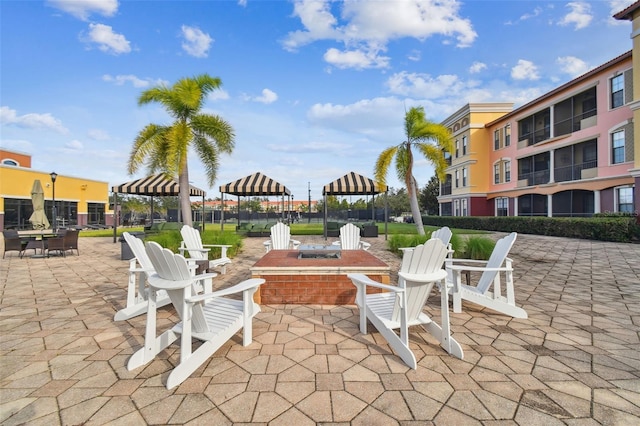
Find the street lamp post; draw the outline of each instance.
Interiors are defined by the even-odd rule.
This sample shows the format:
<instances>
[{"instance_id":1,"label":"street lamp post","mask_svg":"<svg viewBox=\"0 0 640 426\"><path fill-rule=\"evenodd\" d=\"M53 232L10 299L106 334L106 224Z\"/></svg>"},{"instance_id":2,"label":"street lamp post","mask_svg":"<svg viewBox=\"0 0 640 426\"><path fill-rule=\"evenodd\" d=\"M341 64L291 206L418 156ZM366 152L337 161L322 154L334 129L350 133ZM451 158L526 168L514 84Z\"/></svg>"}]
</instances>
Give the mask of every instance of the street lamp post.
<instances>
[{"instance_id":1,"label":"street lamp post","mask_svg":"<svg viewBox=\"0 0 640 426\"><path fill-rule=\"evenodd\" d=\"M308 223L312 222L311 221L311 197L310 182L308 182Z\"/></svg>"},{"instance_id":2,"label":"street lamp post","mask_svg":"<svg viewBox=\"0 0 640 426\"><path fill-rule=\"evenodd\" d=\"M57 227L57 215L55 201L55 183L58 175L54 172L53 171L50 175L52 182L52 190L53 206L52 210L53 216L53 221L52 223L53 231L55 234Z\"/></svg>"}]
</instances>

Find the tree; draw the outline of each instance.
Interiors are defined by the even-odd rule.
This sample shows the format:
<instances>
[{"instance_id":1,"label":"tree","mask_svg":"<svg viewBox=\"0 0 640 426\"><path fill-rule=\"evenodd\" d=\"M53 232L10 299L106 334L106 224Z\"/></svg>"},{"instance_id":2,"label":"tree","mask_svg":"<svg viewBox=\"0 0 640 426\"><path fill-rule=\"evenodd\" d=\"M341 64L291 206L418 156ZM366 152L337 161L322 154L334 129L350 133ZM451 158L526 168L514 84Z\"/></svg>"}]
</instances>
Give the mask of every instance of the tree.
<instances>
[{"instance_id":1,"label":"tree","mask_svg":"<svg viewBox=\"0 0 640 426\"><path fill-rule=\"evenodd\" d=\"M375 167L375 177L379 184L386 184L386 177L393 158L395 157L395 166L398 178L405 183L410 205L411 213L419 235L425 234L417 198L418 186L413 173L414 158L413 147L434 165L438 178L444 180L447 165L444 155L445 151L450 152L454 149L450 133L446 127L429 121L425 117L424 107L414 107L405 113L405 132L406 140L399 144L386 149L379 155Z\"/></svg>"},{"instance_id":2,"label":"tree","mask_svg":"<svg viewBox=\"0 0 640 426\"><path fill-rule=\"evenodd\" d=\"M142 164L146 164L151 173L162 172L173 178L178 177L180 206L183 222L188 225L192 225L192 217L189 193L188 152L190 147L194 148L205 168L209 186L213 187L219 166L219 157L221 153L232 153L234 146L234 132L230 124L218 116L200 112L208 94L221 86L221 79L204 74L192 78L179 79L171 88L164 85L151 88L143 92L138 99L138 104L143 105L154 102L160 103L174 120L171 125L148 124L136 137L129 157L128 168L129 174L134 174Z\"/></svg>"},{"instance_id":3,"label":"tree","mask_svg":"<svg viewBox=\"0 0 640 426\"><path fill-rule=\"evenodd\" d=\"M429 215L438 215L439 211L439 204L437 198L439 194L439 188L440 182L434 174L429 181L421 191L419 199L420 205Z\"/></svg>"}]
</instances>

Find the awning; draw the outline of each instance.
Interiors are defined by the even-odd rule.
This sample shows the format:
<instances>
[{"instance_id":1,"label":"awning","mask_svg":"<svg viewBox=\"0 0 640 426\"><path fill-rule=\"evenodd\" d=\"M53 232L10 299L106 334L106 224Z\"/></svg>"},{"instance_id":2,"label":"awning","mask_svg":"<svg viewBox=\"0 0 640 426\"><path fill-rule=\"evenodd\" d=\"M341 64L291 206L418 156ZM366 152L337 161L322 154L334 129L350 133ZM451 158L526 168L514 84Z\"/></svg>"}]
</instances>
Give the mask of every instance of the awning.
<instances>
[{"instance_id":1,"label":"awning","mask_svg":"<svg viewBox=\"0 0 640 426\"><path fill-rule=\"evenodd\" d=\"M179 195L179 185L176 180L167 178L165 175L160 174L150 176L116 186L112 186L112 192L117 193L154 196L175 196ZM190 196L205 196L206 192L203 190L190 185Z\"/></svg>"},{"instance_id":2,"label":"awning","mask_svg":"<svg viewBox=\"0 0 640 426\"><path fill-rule=\"evenodd\" d=\"M378 185L375 181L354 172L351 172L338 179L324 186L323 191L323 195L357 195L376 194L387 191L386 185Z\"/></svg>"},{"instance_id":3,"label":"awning","mask_svg":"<svg viewBox=\"0 0 640 426\"><path fill-rule=\"evenodd\" d=\"M240 196L257 196L280 195L291 195L290 190L278 182L259 172L253 174L229 183L220 186L220 192Z\"/></svg>"}]
</instances>

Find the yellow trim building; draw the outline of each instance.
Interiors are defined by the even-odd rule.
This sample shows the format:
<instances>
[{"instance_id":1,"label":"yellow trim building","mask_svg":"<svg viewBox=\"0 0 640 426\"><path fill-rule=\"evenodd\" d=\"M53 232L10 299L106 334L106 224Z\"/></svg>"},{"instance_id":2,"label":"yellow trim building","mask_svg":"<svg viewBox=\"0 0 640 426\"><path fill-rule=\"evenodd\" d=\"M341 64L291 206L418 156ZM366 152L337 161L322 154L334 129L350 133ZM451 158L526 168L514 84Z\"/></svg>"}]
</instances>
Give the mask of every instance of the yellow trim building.
<instances>
[{"instance_id":1,"label":"yellow trim building","mask_svg":"<svg viewBox=\"0 0 640 426\"><path fill-rule=\"evenodd\" d=\"M54 184L49 173L31 169L31 155L24 153L0 149L0 230L9 229L31 229L30 217L32 212L31 191L34 181L39 179L44 190L45 202L45 212L51 224L53 224L53 208ZM57 213L57 227L86 227L90 225L98 225L111 226L113 222L113 215L109 208L109 184L105 182L58 174L55 183L55 201Z\"/></svg>"}]
</instances>

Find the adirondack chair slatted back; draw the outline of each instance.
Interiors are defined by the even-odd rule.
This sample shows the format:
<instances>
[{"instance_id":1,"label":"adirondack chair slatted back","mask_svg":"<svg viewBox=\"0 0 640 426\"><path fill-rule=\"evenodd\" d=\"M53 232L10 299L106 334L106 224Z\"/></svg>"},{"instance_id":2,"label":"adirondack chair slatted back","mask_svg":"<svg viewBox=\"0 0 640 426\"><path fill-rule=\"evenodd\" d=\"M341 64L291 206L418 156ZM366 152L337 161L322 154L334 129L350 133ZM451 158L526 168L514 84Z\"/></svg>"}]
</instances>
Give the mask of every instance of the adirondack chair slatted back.
<instances>
[{"instance_id":1,"label":"adirondack chair slatted back","mask_svg":"<svg viewBox=\"0 0 640 426\"><path fill-rule=\"evenodd\" d=\"M444 261L447 254L447 249L440 239L432 238L422 245L418 245L412 250L405 251L402 261L400 272L421 275L431 274L443 268ZM399 286L406 288L407 312L407 317L409 321L419 316L433 287L434 282L427 284L408 281L399 278ZM392 318L395 322L399 320L400 310L399 301L396 301Z\"/></svg>"},{"instance_id":2,"label":"adirondack chair slatted back","mask_svg":"<svg viewBox=\"0 0 640 426\"><path fill-rule=\"evenodd\" d=\"M169 250L164 248L155 242L147 242L146 246L148 256L158 276L163 279L169 281L180 281L189 280L193 278L185 258L179 254L175 254ZM195 332L204 332L208 331L208 326L201 305L197 304L193 306L192 327ZM169 296L173 305L181 319L184 319L184 304L185 292L182 290L166 290ZM193 290L189 286L187 297L193 294Z\"/></svg>"},{"instance_id":3,"label":"adirondack chair slatted back","mask_svg":"<svg viewBox=\"0 0 640 426\"><path fill-rule=\"evenodd\" d=\"M487 268L498 268L502 266L516 239L517 233L514 232L498 240L486 265ZM499 271L489 271L484 271L479 280L476 288L481 293L485 293L492 283Z\"/></svg>"},{"instance_id":4,"label":"adirondack chair slatted back","mask_svg":"<svg viewBox=\"0 0 640 426\"><path fill-rule=\"evenodd\" d=\"M147 254L143 241L127 232L125 232L122 234L133 254L142 268L149 271L153 270L153 265Z\"/></svg>"},{"instance_id":5,"label":"adirondack chair slatted back","mask_svg":"<svg viewBox=\"0 0 640 426\"><path fill-rule=\"evenodd\" d=\"M181 228L181 235L187 249L190 258L200 260L204 260L208 259L208 252L203 251L203 245L201 237L199 231L189 226L186 225Z\"/></svg>"},{"instance_id":6,"label":"adirondack chair slatted back","mask_svg":"<svg viewBox=\"0 0 640 426\"><path fill-rule=\"evenodd\" d=\"M431 233L431 238L435 238L439 239L443 242L445 246L448 246L451 240L452 236L452 232L449 227L445 226L436 230Z\"/></svg>"},{"instance_id":7,"label":"adirondack chair slatted back","mask_svg":"<svg viewBox=\"0 0 640 426\"><path fill-rule=\"evenodd\" d=\"M351 223L348 223L340 228L340 245L342 250L356 250L360 249L360 228Z\"/></svg>"},{"instance_id":8,"label":"adirondack chair slatted back","mask_svg":"<svg viewBox=\"0 0 640 426\"><path fill-rule=\"evenodd\" d=\"M285 250L289 249L291 236L290 231L290 227L283 223L280 222L270 228L271 249L278 250Z\"/></svg>"}]
</instances>

